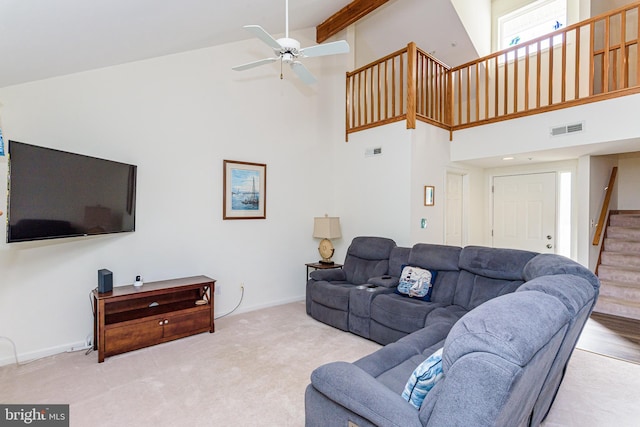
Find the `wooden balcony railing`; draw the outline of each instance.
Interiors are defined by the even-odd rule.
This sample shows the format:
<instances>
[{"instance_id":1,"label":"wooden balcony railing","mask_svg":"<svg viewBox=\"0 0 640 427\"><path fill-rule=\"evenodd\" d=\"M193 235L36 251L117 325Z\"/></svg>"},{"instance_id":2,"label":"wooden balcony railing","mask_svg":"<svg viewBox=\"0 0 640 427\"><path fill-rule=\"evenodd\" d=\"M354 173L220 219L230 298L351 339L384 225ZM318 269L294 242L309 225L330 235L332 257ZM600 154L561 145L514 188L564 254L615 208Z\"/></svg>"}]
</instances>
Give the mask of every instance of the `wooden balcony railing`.
<instances>
[{"instance_id":1,"label":"wooden balcony railing","mask_svg":"<svg viewBox=\"0 0 640 427\"><path fill-rule=\"evenodd\" d=\"M412 42L407 47L347 74L346 85L346 124L347 134L377 126L407 119L407 128L415 128L415 120L421 120L439 126L448 128L449 114L446 97L449 81L449 67L421 50Z\"/></svg>"},{"instance_id":2,"label":"wooden balcony railing","mask_svg":"<svg viewBox=\"0 0 640 427\"><path fill-rule=\"evenodd\" d=\"M347 74L347 93L346 134L380 125L406 119L408 128L415 128L415 120L422 120L451 131L640 92L640 2L636 2L530 41L456 67L450 68L411 43L406 48Z\"/></svg>"}]
</instances>

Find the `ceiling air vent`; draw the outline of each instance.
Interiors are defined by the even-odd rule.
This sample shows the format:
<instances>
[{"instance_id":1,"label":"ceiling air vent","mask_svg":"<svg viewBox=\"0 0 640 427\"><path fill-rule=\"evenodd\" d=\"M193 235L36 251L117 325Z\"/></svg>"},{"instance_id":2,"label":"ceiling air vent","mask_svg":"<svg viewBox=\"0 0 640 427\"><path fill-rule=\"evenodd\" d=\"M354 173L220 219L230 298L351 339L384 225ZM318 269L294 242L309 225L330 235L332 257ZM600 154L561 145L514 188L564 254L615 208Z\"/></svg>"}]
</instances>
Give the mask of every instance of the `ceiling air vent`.
<instances>
[{"instance_id":1,"label":"ceiling air vent","mask_svg":"<svg viewBox=\"0 0 640 427\"><path fill-rule=\"evenodd\" d=\"M557 136L569 134L578 132L582 132L584 129L584 122L580 122L573 124L560 126L551 128L550 135L554 137Z\"/></svg>"},{"instance_id":2,"label":"ceiling air vent","mask_svg":"<svg viewBox=\"0 0 640 427\"><path fill-rule=\"evenodd\" d=\"M369 157L378 156L382 154L382 149L381 147L377 147L375 148L367 148L365 151L365 157Z\"/></svg>"}]
</instances>

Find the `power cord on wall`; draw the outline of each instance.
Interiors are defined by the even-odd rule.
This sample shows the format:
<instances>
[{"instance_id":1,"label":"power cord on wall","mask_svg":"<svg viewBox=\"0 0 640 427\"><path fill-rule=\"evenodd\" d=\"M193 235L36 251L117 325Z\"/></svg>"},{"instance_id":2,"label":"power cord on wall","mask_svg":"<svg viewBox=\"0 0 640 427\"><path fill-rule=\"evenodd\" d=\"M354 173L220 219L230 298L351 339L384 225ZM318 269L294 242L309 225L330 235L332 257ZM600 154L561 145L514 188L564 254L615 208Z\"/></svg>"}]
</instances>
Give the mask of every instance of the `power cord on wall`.
<instances>
[{"instance_id":1,"label":"power cord on wall","mask_svg":"<svg viewBox=\"0 0 640 427\"><path fill-rule=\"evenodd\" d=\"M230 311L229 312L214 318L216 320L229 315L236 311L241 304L243 300L244 292L244 286L241 286L241 295L240 300L236 306Z\"/></svg>"},{"instance_id":2,"label":"power cord on wall","mask_svg":"<svg viewBox=\"0 0 640 427\"><path fill-rule=\"evenodd\" d=\"M0 339L6 340L7 341L12 345L15 362L16 366L20 366L19 362L18 361L17 348L14 342L10 338L2 336L0 336Z\"/></svg>"}]
</instances>

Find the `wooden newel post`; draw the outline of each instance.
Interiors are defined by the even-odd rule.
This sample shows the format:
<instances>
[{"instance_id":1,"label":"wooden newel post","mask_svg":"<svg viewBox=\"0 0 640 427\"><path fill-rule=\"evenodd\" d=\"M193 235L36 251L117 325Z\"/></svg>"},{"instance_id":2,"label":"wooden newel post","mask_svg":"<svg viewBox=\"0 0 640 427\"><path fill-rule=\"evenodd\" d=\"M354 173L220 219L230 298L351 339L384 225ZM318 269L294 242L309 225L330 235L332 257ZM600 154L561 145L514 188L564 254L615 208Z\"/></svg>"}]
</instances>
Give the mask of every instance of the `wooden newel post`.
<instances>
[{"instance_id":1,"label":"wooden newel post","mask_svg":"<svg viewBox=\"0 0 640 427\"><path fill-rule=\"evenodd\" d=\"M416 129L416 103L417 81L417 48L415 42L409 42L407 49L407 96L406 129Z\"/></svg>"}]
</instances>

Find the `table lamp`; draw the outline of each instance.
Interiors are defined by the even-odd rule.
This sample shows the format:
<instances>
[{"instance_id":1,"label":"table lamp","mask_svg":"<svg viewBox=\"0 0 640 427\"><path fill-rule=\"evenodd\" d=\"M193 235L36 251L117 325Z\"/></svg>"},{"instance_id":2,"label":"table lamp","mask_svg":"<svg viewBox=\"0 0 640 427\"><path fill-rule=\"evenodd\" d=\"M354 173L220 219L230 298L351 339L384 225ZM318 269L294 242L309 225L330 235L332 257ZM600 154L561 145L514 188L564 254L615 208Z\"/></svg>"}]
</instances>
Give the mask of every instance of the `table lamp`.
<instances>
[{"instance_id":1,"label":"table lamp","mask_svg":"<svg viewBox=\"0 0 640 427\"><path fill-rule=\"evenodd\" d=\"M335 263L331 259L334 253L334 247L329 239L341 238L341 233L339 217L328 217L325 213L325 217L314 217L314 228L313 237L322 239L319 245L318 250L322 258L319 262L322 264L326 264L330 265Z\"/></svg>"}]
</instances>

